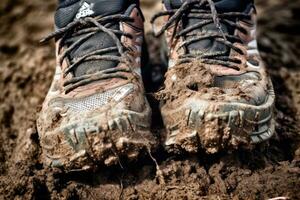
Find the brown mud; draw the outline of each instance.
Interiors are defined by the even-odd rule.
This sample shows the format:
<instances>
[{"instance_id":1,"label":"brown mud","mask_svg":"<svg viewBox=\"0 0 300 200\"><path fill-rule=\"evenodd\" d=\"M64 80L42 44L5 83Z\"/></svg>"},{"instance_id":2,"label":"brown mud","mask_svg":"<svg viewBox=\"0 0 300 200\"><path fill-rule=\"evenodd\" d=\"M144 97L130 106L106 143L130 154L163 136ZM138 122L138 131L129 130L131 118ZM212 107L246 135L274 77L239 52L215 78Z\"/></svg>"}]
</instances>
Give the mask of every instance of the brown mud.
<instances>
[{"instance_id":1,"label":"brown mud","mask_svg":"<svg viewBox=\"0 0 300 200\"><path fill-rule=\"evenodd\" d=\"M162 149L153 155L159 163L157 167L151 158L144 158L135 163L122 163L122 167L118 166L106 168L101 168L95 172L78 172L66 173L62 171L43 167L40 157L41 151L35 126L36 112L39 108L50 85L55 66L54 43L43 45L37 43L43 36L52 31L53 23L52 18L56 4L55 0L47 1L33 0L29 1L21 0L12 1L8 0L2 0L0 4L0 102L0 199L265 199L283 196L292 199L300 199L300 130L299 123L300 101L300 42L299 38L300 22L300 2L289 0L261 0L257 2L259 7L259 44L273 81L277 97L276 104L276 135L268 143L259 145L252 150L239 150L231 153L223 152L213 155L207 155L201 152L197 155L192 156L186 155L176 156L167 154ZM161 62L157 55L160 43L148 34L149 53L151 63L147 66L155 69L151 74L157 81L161 80ZM159 134L161 123L159 114L154 111L154 131ZM156 106L150 94L149 97L156 111ZM149 0L146 6L152 6Z\"/></svg>"}]
</instances>

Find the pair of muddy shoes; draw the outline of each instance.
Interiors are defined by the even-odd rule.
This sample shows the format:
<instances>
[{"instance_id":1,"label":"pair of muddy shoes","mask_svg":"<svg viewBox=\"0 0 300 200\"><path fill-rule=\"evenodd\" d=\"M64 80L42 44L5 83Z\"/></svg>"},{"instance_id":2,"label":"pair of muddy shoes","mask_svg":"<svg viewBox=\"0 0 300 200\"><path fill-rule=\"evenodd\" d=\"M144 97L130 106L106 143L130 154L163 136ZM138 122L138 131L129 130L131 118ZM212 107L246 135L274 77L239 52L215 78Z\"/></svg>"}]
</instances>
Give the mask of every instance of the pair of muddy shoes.
<instances>
[{"instance_id":1,"label":"pair of muddy shoes","mask_svg":"<svg viewBox=\"0 0 300 200\"><path fill-rule=\"evenodd\" d=\"M47 165L55 167L62 167L68 170L79 169L88 169L97 165L116 165L121 157L133 161L142 153L154 150L159 143L150 130L151 122L151 110L144 93L141 71L144 36L143 27L144 20L137 1L129 0L86 0L76 1L64 0L58 8L55 17L56 31L44 40L56 38L57 66L53 82L44 103L37 122L44 160ZM166 135L162 136L164 145L168 151L177 153L185 151L194 153L202 149L209 153L215 153L223 149L234 149L240 146L247 146L270 139L274 131L274 123L272 119L272 112L274 101L273 87L260 58L255 37L255 9L252 0L185 0L163 0L163 10L152 18L155 35L164 35L165 41L164 50L168 58L168 70L165 76L164 88L156 94L161 101L161 112L166 130Z\"/></svg>"}]
</instances>

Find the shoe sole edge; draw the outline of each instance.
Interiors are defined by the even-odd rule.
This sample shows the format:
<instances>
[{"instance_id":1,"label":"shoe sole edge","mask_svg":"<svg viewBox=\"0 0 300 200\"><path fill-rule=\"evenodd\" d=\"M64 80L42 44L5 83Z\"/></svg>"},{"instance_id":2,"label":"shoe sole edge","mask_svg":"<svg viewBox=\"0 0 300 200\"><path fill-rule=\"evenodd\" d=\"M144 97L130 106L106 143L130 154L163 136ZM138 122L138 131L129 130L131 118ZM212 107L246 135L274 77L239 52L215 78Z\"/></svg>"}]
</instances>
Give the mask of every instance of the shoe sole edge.
<instances>
[{"instance_id":1,"label":"shoe sole edge","mask_svg":"<svg viewBox=\"0 0 300 200\"><path fill-rule=\"evenodd\" d=\"M74 122L63 127L56 128L54 131L46 133L44 136L40 137L43 150L43 156L44 162L47 166L54 167L63 168L68 171L88 170L96 167L99 165L111 166L120 163L120 157L125 157L129 160L134 160L138 158L140 154L145 153L156 148L157 144L157 140L150 130L149 114L150 108L146 109L141 113L126 110L120 111L119 115L112 116L105 122L102 121L103 115L98 116L79 122Z\"/></svg>"},{"instance_id":2,"label":"shoe sole edge","mask_svg":"<svg viewBox=\"0 0 300 200\"><path fill-rule=\"evenodd\" d=\"M262 105L256 106L240 103L231 103L221 102L213 103L202 100L191 100L181 106L175 110L162 109L162 114L164 121L167 126L164 145L168 152L181 153L182 151L194 153L198 152L200 148L203 149L208 153L216 153L225 149L229 150L238 148L240 146L248 147L254 144L260 143L269 139L272 137L275 131L275 123L273 119L273 111L275 95L274 94L274 90L270 86L268 100ZM226 111L220 111L213 113L212 110L217 110L216 108L223 110L230 104L230 109ZM185 116L184 120L180 122L176 116Z\"/></svg>"}]
</instances>

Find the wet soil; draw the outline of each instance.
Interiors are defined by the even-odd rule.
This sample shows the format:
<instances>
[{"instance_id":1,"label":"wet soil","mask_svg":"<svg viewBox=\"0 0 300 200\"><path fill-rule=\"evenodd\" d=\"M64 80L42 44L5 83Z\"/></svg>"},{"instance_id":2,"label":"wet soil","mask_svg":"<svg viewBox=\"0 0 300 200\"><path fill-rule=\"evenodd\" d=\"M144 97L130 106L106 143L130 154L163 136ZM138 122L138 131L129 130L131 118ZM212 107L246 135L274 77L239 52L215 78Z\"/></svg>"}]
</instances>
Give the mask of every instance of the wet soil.
<instances>
[{"instance_id":1,"label":"wet soil","mask_svg":"<svg viewBox=\"0 0 300 200\"><path fill-rule=\"evenodd\" d=\"M300 101L300 41L299 37L300 23L300 1L284 0L261 0L257 2L260 16L259 23L259 44L273 81L277 96L276 105L276 135L267 143L259 145L252 150L240 150L229 153L221 152L215 155L207 155L201 152L196 155L183 155L177 156L168 154L162 149L153 155L158 163L157 167L151 158L144 158L134 163L122 163L122 167L118 166L107 168L101 168L94 172L76 172L68 173L55 169L44 168L40 159L41 150L35 125L36 114L50 85L55 66L54 44L39 45L38 40L52 30L53 24L52 17L56 4L55 0L47 1L33 0L29 1L21 0L1 0L0 7L0 110L0 199L265 199L283 196L292 199L300 199L300 129L299 125ZM147 33L148 47L151 62L146 66L155 69L151 74L158 82L162 77L162 61L158 59L160 42ZM154 131L159 134L161 123L154 99L149 95L154 111ZM159 7L148 1L145 5L149 7ZM156 90L160 84L155 84ZM147 15L152 12L147 10Z\"/></svg>"}]
</instances>

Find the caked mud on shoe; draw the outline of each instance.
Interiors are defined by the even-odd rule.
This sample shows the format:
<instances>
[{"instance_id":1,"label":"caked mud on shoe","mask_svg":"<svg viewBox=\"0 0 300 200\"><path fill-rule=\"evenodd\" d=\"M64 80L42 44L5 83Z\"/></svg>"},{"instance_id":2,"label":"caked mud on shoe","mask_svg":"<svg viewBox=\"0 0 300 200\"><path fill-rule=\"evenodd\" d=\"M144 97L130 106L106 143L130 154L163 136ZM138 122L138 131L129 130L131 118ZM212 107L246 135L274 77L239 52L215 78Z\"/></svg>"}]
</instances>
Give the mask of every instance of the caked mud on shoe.
<instances>
[{"instance_id":1,"label":"caked mud on shoe","mask_svg":"<svg viewBox=\"0 0 300 200\"><path fill-rule=\"evenodd\" d=\"M151 117L151 111L148 103L144 95L144 89L141 76L141 52L143 40L143 17L137 5L121 0L106 1L102 0L88 0L86 1L72 1L70 5L65 3L59 6L55 16L55 22L57 30L46 39L56 38L57 54L57 63L56 72L50 89L43 104L37 123L43 155L43 160L46 165L54 167L61 167L67 170L82 170L93 168L97 165L109 165L118 164L123 157L129 160L137 159L139 155L154 149L157 145L156 139L150 131Z\"/></svg>"},{"instance_id":2,"label":"caked mud on shoe","mask_svg":"<svg viewBox=\"0 0 300 200\"><path fill-rule=\"evenodd\" d=\"M127 102L114 103L110 106L107 105L98 111L93 113L90 111L85 113L77 111L82 115L66 118L62 116L56 116L61 119L60 126L48 132L41 136L41 145L43 149L44 157L44 161L48 166L61 167L68 170L93 168L97 165L106 165L108 166L120 163L120 158L126 158L128 161L137 159L140 153L145 154L149 149L153 149L156 145L155 138L149 130L149 117L150 111L148 106L144 104L144 110L137 112L124 109L122 104ZM48 118L50 116L43 115ZM113 105L115 108L110 107ZM41 128L40 133L43 131Z\"/></svg>"},{"instance_id":3,"label":"caked mud on shoe","mask_svg":"<svg viewBox=\"0 0 300 200\"><path fill-rule=\"evenodd\" d=\"M269 139L274 133L273 111L274 99L274 93L272 84L259 55L255 34L256 30L256 13L252 1L233 1L223 0L215 2L208 0L204 1L200 0L187 1L167 0L163 2L165 11L154 16L152 23L157 24L156 20L164 15L164 24L155 35L160 35L165 32L165 36L168 47L166 51L169 58L168 71L165 76L164 88L157 95L161 100L161 110L166 132L164 144L169 151L174 152L182 151L197 152L202 149L209 153L215 153L222 150L236 149L240 146L248 147L252 145Z\"/></svg>"}]
</instances>

